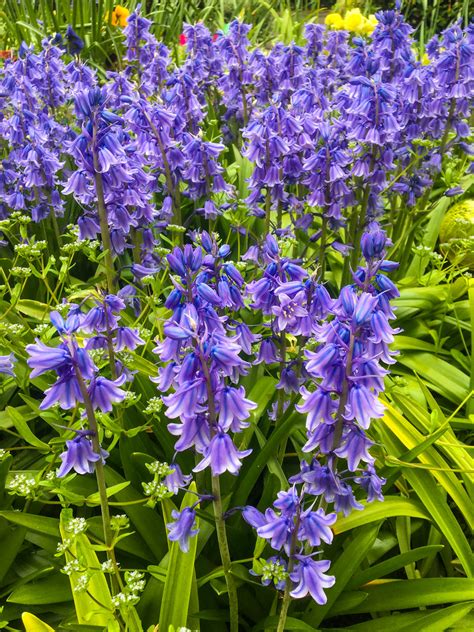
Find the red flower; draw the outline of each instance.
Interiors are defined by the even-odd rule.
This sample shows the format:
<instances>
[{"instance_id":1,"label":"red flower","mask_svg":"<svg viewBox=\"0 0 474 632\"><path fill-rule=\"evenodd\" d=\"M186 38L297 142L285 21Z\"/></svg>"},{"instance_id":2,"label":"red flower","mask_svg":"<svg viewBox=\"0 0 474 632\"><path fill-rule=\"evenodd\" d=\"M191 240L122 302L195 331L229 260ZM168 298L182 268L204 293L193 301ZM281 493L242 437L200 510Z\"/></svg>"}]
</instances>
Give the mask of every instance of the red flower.
<instances>
[{"instance_id":1,"label":"red flower","mask_svg":"<svg viewBox=\"0 0 474 632\"><path fill-rule=\"evenodd\" d=\"M179 37L179 44L180 46L184 46L187 42L187 38L185 34L183 32Z\"/></svg>"}]
</instances>

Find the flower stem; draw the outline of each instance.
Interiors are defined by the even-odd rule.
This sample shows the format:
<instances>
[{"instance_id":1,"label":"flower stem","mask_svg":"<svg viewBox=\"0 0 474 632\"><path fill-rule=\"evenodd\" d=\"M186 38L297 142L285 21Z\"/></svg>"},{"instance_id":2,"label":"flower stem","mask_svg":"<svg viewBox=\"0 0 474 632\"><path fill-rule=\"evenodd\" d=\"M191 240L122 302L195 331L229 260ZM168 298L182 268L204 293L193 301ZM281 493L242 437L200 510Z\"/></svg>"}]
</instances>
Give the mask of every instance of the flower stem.
<instances>
[{"instance_id":1,"label":"flower stem","mask_svg":"<svg viewBox=\"0 0 474 632\"><path fill-rule=\"evenodd\" d=\"M173 186L173 181L171 169L166 153L165 147L158 129L156 127L148 113L144 111L144 115L148 123L157 142L162 158L165 174L166 183L168 192L172 199L173 211L173 223L177 225L182 225L182 221L180 203L180 194L179 185Z\"/></svg>"},{"instance_id":2,"label":"flower stem","mask_svg":"<svg viewBox=\"0 0 474 632\"><path fill-rule=\"evenodd\" d=\"M280 613L277 630L277 632L284 632L289 606L291 602L290 591L290 585L289 580L287 580L283 597Z\"/></svg>"},{"instance_id":3,"label":"flower stem","mask_svg":"<svg viewBox=\"0 0 474 632\"><path fill-rule=\"evenodd\" d=\"M220 486L220 480L218 475L212 475L213 506L218 544L228 592L230 616L230 632L238 632L239 628L238 619L238 596L234 578L231 573L231 560L223 514L222 500ZM211 435L214 431L217 419L214 396L209 368L201 345L198 349L202 368L206 383L210 429Z\"/></svg>"},{"instance_id":4,"label":"flower stem","mask_svg":"<svg viewBox=\"0 0 474 632\"><path fill-rule=\"evenodd\" d=\"M115 276L111 241L108 223L108 219L102 175L100 168L96 145L96 128L94 125L92 144L92 148L94 172L94 177L97 200L97 207L99 218L100 228L104 253L104 260L107 285L107 289L108 293L115 293Z\"/></svg>"},{"instance_id":5,"label":"flower stem","mask_svg":"<svg viewBox=\"0 0 474 632\"><path fill-rule=\"evenodd\" d=\"M340 443L342 437L344 426L344 413L348 399L349 391L349 379L352 373L352 368L355 340L355 334L351 332L350 336L349 345L346 362L346 367L343 382L342 390L336 415L335 430L333 440L332 450L336 449Z\"/></svg>"},{"instance_id":6,"label":"flower stem","mask_svg":"<svg viewBox=\"0 0 474 632\"><path fill-rule=\"evenodd\" d=\"M110 234L109 230L107 213L104 194L102 175L98 172L96 172L94 177L95 181L100 228L104 253L104 259L108 293L115 293L115 277ZM95 152L94 154L94 163L95 161Z\"/></svg>"},{"instance_id":7,"label":"flower stem","mask_svg":"<svg viewBox=\"0 0 474 632\"><path fill-rule=\"evenodd\" d=\"M238 632L239 628L238 617L238 599L237 590L234 579L231 572L231 560L226 531L225 520L224 522L219 476L212 476L213 507L216 526L216 531L223 569L228 592L230 615L230 632Z\"/></svg>"},{"instance_id":8,"label":"flower stem","mask_svg":"<svg viewBox=\"0 0 474 632\"><path fill-rule=\"evenodd\" d=\"M110 523L110 513L107 494L104 465L101 458L95 464L95 470L100 502L104 538L104 542L107 549L107 555L113 566L114 574L111 578L111 587L114 592L118 592L119 588L121 584L121 580L113 546L113 534ZM79 368L75 362L74 367L76 377L82 397L84 401L89 428L93 434L91 438L94 451L100 455L101 450L98 433L98 427L92 403L89 396L86 385Z\"/></svg>"},{"instance_id":9,"label":"flower stem","mask_svg":"<svg viewBox=\"0 0 474 632\"><path fill-rule=\"evenodd\" d=\"M291 587L291 580L290 575L293 569L294 563L294 557L296 549L298 531L300 523L300 507L298 503L296 510L296 513L290 545L288 568L288 576L286 580L285 588L280 613L277 630L277 632L284 632L288 611L291 601L291 597L290 593Z\"/></svg>"}]
</instances>

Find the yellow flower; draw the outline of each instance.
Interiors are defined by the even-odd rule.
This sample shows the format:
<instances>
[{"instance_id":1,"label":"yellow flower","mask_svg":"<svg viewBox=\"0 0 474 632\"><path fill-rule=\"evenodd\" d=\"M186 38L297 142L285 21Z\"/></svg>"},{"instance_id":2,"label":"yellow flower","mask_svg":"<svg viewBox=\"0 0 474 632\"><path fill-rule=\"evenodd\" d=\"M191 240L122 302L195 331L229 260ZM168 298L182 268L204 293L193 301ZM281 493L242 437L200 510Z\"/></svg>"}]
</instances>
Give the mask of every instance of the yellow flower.
<instances>
[{"instance_id":1,"label":"yellow flower","mask_svg":"<svg viewBox=\"0 0 474 632\"><path fill-rule=\"evenodd\" d=\"M352 32L360 32L364 22L365 18L361 13L360 9L356 8L348 11L345 16L343 21L345 29Z\"/></svg>"},{"instance_id":2,"label":"yellow flower","mask_svg":"<svg viewBox=\"0 0 474 632\"><path fill-rule=\"evenodd\" d=\"M127 19L130 14L130 12L127 8L120 5L117 5L112 12L112 17L111 24L114 26L119 26L123 29L127 24Z\"/></svg>"},{"instance_id":3,"label":"yellow flower","mask_svg":"<svg viewBox=\"0 0 474 632\"><path fill-rule=\"evenodd\" d=\"M331 13L326 16L325 21L326 26L336 29L343 29L344 27L344 20L340 14L338 13Z\"/></svg>"},{"instance_id":4,"label":"yellow flower","mask_svg":"<svg viewBox=\"0 0 474 632\"><path fill-rule=\"evenodd\" d=\"M421 59L421 62L423 66L428 65L430 64L430 60L428 54L426 53L424 53Z\"/></svg>"},{"instance_id":5,"label":"yellow flower","mask_svg":"<svg viewBox=\"0 0 474 632\"><path fill-rule=\"evenodd\" d=\"M369 17L364 19L364 23L362 27L362 31L364 34L371 35L375 29L378 23L378 22L374 14L370 14Z\"/></svg>"}]
</instances>

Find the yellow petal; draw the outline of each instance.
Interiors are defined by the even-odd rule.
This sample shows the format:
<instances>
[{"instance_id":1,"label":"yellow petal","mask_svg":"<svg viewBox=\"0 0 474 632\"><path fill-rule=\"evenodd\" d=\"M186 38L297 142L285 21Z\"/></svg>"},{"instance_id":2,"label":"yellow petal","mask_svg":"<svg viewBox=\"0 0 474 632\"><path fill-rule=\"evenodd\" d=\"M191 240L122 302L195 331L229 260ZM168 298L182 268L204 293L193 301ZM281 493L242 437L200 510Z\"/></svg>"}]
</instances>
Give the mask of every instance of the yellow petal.
<instances>
[{"instance_id":1,"label":"yellow petal","mask_svg":"<svg viewBox=\"0 0 474 632\"><path fill-rule=\"evenodd\" d=\"M344 28L349 31L353 32L357 32L362 26L365 18L361 15L360 9L352 9L345 14L344 21Z\"/></svg>"},{"instance_id":2,"label":"yellow petal","mask_svg":"<svg viewBox=\"0 0 474 632\"><path fill-rule=\"evenodd\" d=\"M326 16L325 21L326 26L336 29L340 29L344 28L344 21L342 17L339 13L331 13Z\"/></svg>"}]
</instances>

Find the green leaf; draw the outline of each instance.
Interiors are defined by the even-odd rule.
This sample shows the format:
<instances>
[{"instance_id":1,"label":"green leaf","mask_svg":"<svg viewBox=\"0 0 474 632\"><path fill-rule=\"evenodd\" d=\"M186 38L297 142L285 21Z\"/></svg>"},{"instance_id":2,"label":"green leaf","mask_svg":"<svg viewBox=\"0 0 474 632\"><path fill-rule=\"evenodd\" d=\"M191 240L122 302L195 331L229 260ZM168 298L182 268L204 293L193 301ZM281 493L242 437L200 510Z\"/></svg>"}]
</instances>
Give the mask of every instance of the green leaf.
<instances>
[{"instance_id":1,"label":"green leaf","mask_svg":"<svg viewBox=\"0 0 474 632\"><path fill-rule=\"evenodd\" d=\"M16 308L17 308L19 312L31 317L41 322L44 320L46 315L49 314L50 308L47 304L42 303L38 301L27 299L22 299L17 302Z\"/></svg>"},{"instance_id":2,"label":"green leaf","mask_svg":"<svg viewBox=\"0 0 474 632\"><path fill-rule=\"evenodd\" d=\"M336 577L336 581L333 587L326 591L327 599L327 603L321 606L317 606L311 603L304 617L305 622L317 627L334 605L347 584L353 576L372 547L375 541L381 523L378 523L358 529L347 546L337 559L331 566L329 572Z\"/></svg>"},{"instance_id":3,"label":"green leaf","mask_svg":"<svg viewBox=\"0 0 474 632\"><path fill-rule=\"evenodd\" d=\"M407 353L400 355L397 362L409 368L424 378L428 386L448 399L456 404L465 399L469 393L470 384L468 375L462 371L446 361L429 353L423 352L417 353Z\"/></svg>"},{"instance_id":4,"label":"green leaf","mask_svg":"<svg viewBox=\"0 0 474 632\"><path fill-rule=\"evenodd\" d=\"M0 515L10 522L24 527L29 530L60 538L59 522L58 519L15 511L6 510L0 511Z\"/></svg>"},{"instance_id":5,"label":"green leaf","mask_svg":"<svg viewBox=\"0 0 474 632\"><path fill-rule=\"evenodd\" d=\"M141 536L148 546L154 557L150 562L162 560L167 551L167 545L164 537L164 529L162 521L160 517L153 509L135 504L126 504L145 498L139 492L130 485L130 486L116 494L117 501L123 502L122 511L128 515L135 529ZM105 470L106 481L111 487L119 483L125 482L123 477L122 477L110 467L106 467Z\"/></svg>"},{"instance_id":6,"label":"green leaf","mask_svg":"<svg viewBox=\"0 0 474 632\"><path fill-rule=\"evenodd\" d=\"M252 411L248 420L251 425L241 433L241 439L238 446L241 451L248 448L252 437L257 427L258 421L267 408L269 402L274 395L275 391L276 380L272 377L267 376L263 376L258 378L256 382L249 391L247 395L249 399L257 404L257 408Z\"/></svg>"},{"instance_id":7,"label":"green leaf","mask_svg":"<svg viewBox=\"0 0 474 632\"><path fill-rule=\"evenodd\" d=\"M364 586L364 590L367 594L367 598L360 604L356 606L347 607L346 598L349 593L344 593L331 611L331 615L382 612L450 603L471 601L474 593L474 580L466 578L423 578L412 580L398 580L388 581L381 584L368 585Z\"/></svg>"},{"instance_id":8,"label":"green leaf","mask_svg":"<svg viewBox=\"0 0 474 632\"><path fill-rule=\"evenodd\" d=\"M362 502L365 506L363 511L352 512L349 516L345 517L339 518L333 527L333 531L337 534L376 521L395 516L408 516L430 520L430 515L425 509L421 503L415 500L401 498L394 496L386 496L383 502L375 501L369 504Z\"/></svg>"},{"instance_id":9,"label":"green leaf","mask_svg":"<svg viewBox=\"0 0 474 632\"><path fill-rule=\"evenodd\" d=\"M29 582L14 590L7 599L8 602L17 604L32 605L47 605L57 603L68 602L72 600L70 585L67 576L59 573L55 573L48 578L34 582Z\"/></svg>"},{"instance_id":10,"label":"green leaf","mask_svg":"<svg viewBox=\"0 0 474 632\"><path fill-rule=\"evenodd\" d=\"M424 450L419 452L417 456L420 462L428 466L433 466L432 475L443 487L457 505L471 528L474 526L474 510L473 505L463 486L462 486L455 473L450 471L450 466L434 447L427 446ZM388 403L383 420L384 429L390 429L394 436L408 448L416 453L426 439L422 434L391 405Z\"/></svg>"},{"instance_id":11,"label":"green leaf","mask_svg":"<svg viewBox=\"0 0 474 632\"><path fill-rule=\"evenodd\" d=\"M11 529L7 523L3 523L6 527L6 529L0 531L0 539L2 552L0 556L0 580L1 582L14 562L23 544L25 536L26 530L22 528Z\"/></svg>"},{"instance_id":12,"label":"green leaf","mask_svg":"<svg viewBox=\"0 0 474 632\"><path fill-rule=\"evenodd\" d=\"M260 449L251 462L247 465L252 457L245 461L239 479L239 484L230 503L234 506L238 506L245 505L248 497L252 489L270 458L275 455L280 442L287 438L304 424L303 417L298 413L293 413L274 430L262 449Z\"/></svg>"},{"instance_id":13,"label":"green leaf","mask_svg":"<svg viewBox=\"0 0 474 632\"><path fill-rule=\"evenodd\" d=\"M419 469L415 470L405 467L402 468L403 474L418 496L437 527L444 535L457 555L468 577L474 577L474 555L458 521L446 502L444 496L441 492L431 474L427 471ZM383 429L382 424L376 424L380 429L389 453L396 455L400 453L399 445L388 430Z\"/></svg>"},{"instance_id":14,"label":"green leaf","mask_svg":"<svg viewBox=\"0 0 474 632\"><path fill-rule=\"evenodd\" d=\"M408 564L412 563L425 558L432 554L442 550L444 545L427 545L396 556L365 569L354 575L348 584L348 588L353 589L366 584L371 581L378 579L396 571Z\"/></svg>"},{"instance_id":15,"label":"green leaf","mask_svg":"<svg viewBox=\"0 0 474 632\"><path fill-rule=\"evenodd\" d=\"M465 618L470 612L474 606L474 602L464 604L457 604L429 614L419 618L415 624L408 624L400 628L398 632L418 632L421 630L424 632L442 632L447 629L451 629L452 625Z\"/></svg>"},{"instance_id":16,"label":"green leaf","mask_svg":"<svg viewBox=\"0 0 474 632\"><path fill-rule=\"evenodd\" d=\"M311 625L293 617L287 617L285 624L285 630L293 631L306 632L318 632L318 630ZM276 630L278 625L279 620L279 616L274 615L266 618L260 622L252 628L252 632L265 629Z\"/></svg>"},{"instance_id":17,"label":"green leaf","mask_svg":"<svg viewBox=\"0 0 474 632\"><path fill-rule=\"evenodd\" d=\"M25 419L17 409L12 407L7 407L6 412L12 421L14 426L22 438L29 444L42 450L49 452L51 450L50 446L36 437L29 427Z\"/></svg>"},{"instance_id":18,"label":"green leaf","mask_svg":"<svg viewBox=\"0 0 474 632\"><path fill-rule=\"evenodd\" d=\"M54 629L34 615L28 612L24 612L22 615L22 622L25 627L25 632L55 632Z\"/></svg>"},{"instance_id":19,"label":"green leaf","mask_svg":"<svg viewBox=\"0 0 474 632\"><path fill-rule=\"evenodd\" d=\"M197 544L197 537L192 537L189 542L189 551L185 553L181 550L178 542L172 542L170 549L170 554L159 620L159 628L166 631L170 625L178 627L187 625L188 614L195 563ZM195 500L194 493L185 495L180 508L181 510L194 504ZM193 482L188 489L192 492L196 493L196 486Z\"/></svg>"},{"instance_id":20,"label":"green leaf","mask_svg":"<svg viewBox=\"0 0 474 632\"><path fill-rule=\"evenodd\" d=\"M474 629L474 626L464 625L452 627L458 622L462 621L466 618L473 606L472 601L451 606L430 612L422 611L389 615L351 625L351 629L355 632L379 632L382 630L390 630L390 632L424 632L428 630L431 632L443 632L447 629L454 631L456 628L460 632L467 632L467 630ZM425 625L430 626L425 628Z\"/></svg>"},{"instance_id":21,"label":"green leaf","mask_svg":"<svg viewBox=\"0 0 474 632\"><path fill-rule=\"evenodd\" d=\"M82 572L74 571L69 575L69 579L75 606L75 610L78 622L88 624L105 626L114 619L112 602L110 593L104 573L100 569L100 564L96 554L87 536L83 533L74 536L73 541L64 555L67 563L77 558L80 564L87 569L95 569L90 574L90 578L87 587L87 592L80 590L75 590ZM60 529L63 542L71 538L67 531L66 526L73 517L72 509L62 509L60 516Z\"/></svg>"},{"instance_id":22,"label":"green leaf","mask_svg":"<svg viewBox=\"0 0 474 632\"><path fill-rule=\"evenodd\" d=\"M117 484L107 488L106 492L107 498L109 498L128 487L130 484L129 480L124 482ZM84 501L88 504L96 504L94 505L100 504L100 496L99 491L88 496Z\"/></svg>"}]
</instances>

